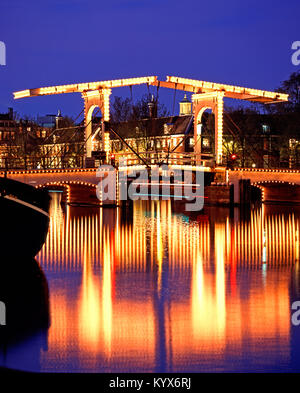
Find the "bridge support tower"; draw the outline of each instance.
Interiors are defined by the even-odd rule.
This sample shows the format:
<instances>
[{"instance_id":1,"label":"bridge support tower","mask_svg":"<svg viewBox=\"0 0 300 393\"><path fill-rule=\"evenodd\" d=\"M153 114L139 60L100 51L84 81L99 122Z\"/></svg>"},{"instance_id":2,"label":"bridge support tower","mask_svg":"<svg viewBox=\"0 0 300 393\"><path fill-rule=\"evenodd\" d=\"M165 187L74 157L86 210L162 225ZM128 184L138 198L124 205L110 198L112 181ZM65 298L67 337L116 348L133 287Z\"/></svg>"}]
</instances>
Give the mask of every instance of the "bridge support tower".
<instances>
[{"instance_id":1,"label":"bridge support tower","mask_svg":"<svg viewBox=\"0 0 300 393\"><path fill-rule=\"evenodd\" d=\"M82 97L84 101L84 108L85 130L85 158L92 158L92 116L94 111L97 107L101 109L102 115L102 122L101 126L102 142L104 147L104 131L105 133L104 124L105 121L109 121L110 117L110 102L111 88L98 89L100 90L86 91L82 93Z\"/></svg>"},{"instance_id":2,"label":"bridge support tower","mask_svg":"<svg viewBox=\"0 0 300 393\"><path fill-rule=\"evenodd\" d=\"M224 101L224 97L225 93L221 91L214 92L201 94L193 94L192 97L193 106L194 122L194 150L196 157L196 164L201 166L201 140L202 126L201 122L203 114L207 109L211 109L215 116L215 160L217 165L222 164L222 149L223 127L223 119Z\"/></svg>"}]
</instances>

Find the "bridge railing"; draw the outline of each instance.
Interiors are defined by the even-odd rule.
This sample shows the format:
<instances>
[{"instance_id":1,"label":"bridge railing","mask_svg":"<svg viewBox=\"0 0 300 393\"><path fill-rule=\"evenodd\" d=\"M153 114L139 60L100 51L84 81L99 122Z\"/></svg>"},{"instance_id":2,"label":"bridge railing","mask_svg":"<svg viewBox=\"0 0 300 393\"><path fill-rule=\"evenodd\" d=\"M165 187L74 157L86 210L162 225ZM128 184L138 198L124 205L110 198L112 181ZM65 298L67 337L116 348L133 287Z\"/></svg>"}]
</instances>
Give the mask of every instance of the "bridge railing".
<instances>
[{"instance_id":1,"label":"bridge railing","mask_svg":"<svg viewBox=\"0 0 300 393\"><path fill-rule=\"evenodd\" d=\"M25 170L48 169L56 169L81 168L85 167L85 161L83 156L74 156L70 155L63 158L59 157L38 156L22 158L13 157L7 158L0 158L0 170ZM114 153L108 154L108 163L114 163L117 167L121 159L126 160L127 165L135 165L144 164L146 161L149 165L158 164L191 165L195 165L196 161L196 156L192 153L181 152L179 153L172 153L152 151L147 151L149 152L140 153L140 157L144 160L144 162L132 153ZM212 157L206 155L200 158L200 165L209 166L213 166ZM97 167L105 162L96 159L92 159L92 166Z\"/></svg>"},{"instance_id":2,"label":"bridge railing","mask_svg":"<svg viewBox=\"0 0 300 393\"><path fill-rule=\"evenodd\" d=\"M46 169L83 168L84 166L84 156L74 156L70 155L63 158L59 157L38 156L23 158L11 157L13 158L0 158L0 170L4 171L7 170L27 170Z\"/></svg>"},{"instance_id":3,"label":"bridge railing","mask_svg":"<svg viewBox=\"0 0 300 393\"><path fill-rule=\"evenodd\" d=\"M213 156L208 154L202 154L197 157L194 153L184 152L179 152L173 153L154 151L149 151L145 152L139 153L144 162L134 154L130 152L115 153L115 152L108 154L108 163L118 166L121 159L126 160L128 165L138 165L143 164L146 162L150 165L158 164L189 165L197 165L209 167L214 167L214 163ZM36 156L29 156L25 158L13 157L4 157L0 155L0 171L15 170L59 169L68 169L85 168L85 160L83 155L76 155L70 154L63 157ZM290 166L286 165L281 167L275 167L261 168L264 170L300 170L300 166ZM92 161L91 167L97 167L105 162L96 159ZM247 169L236 165L232 169L240 170ZM255 170L260 168L259 167L253 167L247 168ZM226 160L224 160L224 164L226 167Z\"/></svg>"},{"instance_id":4,"label":"bridge railing","mask_svg":"<svg viewBox=\"0 0 300 393\"><path fill-rule=\"evenodd\" d=\"M194 153L182 152L171 153L165 152L149 151L147 152L140 153L141 158L150 165L157 164L190 165L196 165L196 156ZM121 160L126 160L127 165L136 165L143 164L143 161L135 155L131 153L113 153L115 163L118 165ZM200 165L209 166L213 166L213 157L208 155L204 155L200 157Z\"/></svg>"}]
</instances>

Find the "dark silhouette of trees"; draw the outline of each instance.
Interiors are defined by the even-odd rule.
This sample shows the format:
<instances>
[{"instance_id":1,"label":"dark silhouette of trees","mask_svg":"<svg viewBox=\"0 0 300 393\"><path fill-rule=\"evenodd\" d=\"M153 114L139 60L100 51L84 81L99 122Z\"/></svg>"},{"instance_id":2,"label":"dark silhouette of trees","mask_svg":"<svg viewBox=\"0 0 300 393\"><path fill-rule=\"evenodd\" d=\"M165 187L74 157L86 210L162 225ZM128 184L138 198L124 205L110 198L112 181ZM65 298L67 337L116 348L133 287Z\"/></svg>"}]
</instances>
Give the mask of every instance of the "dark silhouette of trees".
<instances>
[{"instance_id":1,"label":"dark silhouette of trees","mask_svg":"<svg viewBox=\"0 0 300 393\"><path fill-rule=\"evenodd\" d=\"M114 123L139 120L149 118L149 111L148 104L152 99L151 94L146 94L140 99L133 103L130 98L124 98L116 96L111 106L111 122ZM167 117L169 114L169 112L165 105L154 100L154 102L157 107L156 109L157 117Z\"/></svg>"},{"instance_id":2,"label":"dark silhouette of trees","mask_svg":"<svg viewBox=\"0 0 300 393\"><path fill-rule=\"evenodd\" d=\"M275 91L283 93L289 94L289 102L271 105L266 106L268 112L281 114L284 113L296 113L294 112L300 113L300 71L291 74L289 78L281 83L279 87Z\"/></svg>"}]
</instances>

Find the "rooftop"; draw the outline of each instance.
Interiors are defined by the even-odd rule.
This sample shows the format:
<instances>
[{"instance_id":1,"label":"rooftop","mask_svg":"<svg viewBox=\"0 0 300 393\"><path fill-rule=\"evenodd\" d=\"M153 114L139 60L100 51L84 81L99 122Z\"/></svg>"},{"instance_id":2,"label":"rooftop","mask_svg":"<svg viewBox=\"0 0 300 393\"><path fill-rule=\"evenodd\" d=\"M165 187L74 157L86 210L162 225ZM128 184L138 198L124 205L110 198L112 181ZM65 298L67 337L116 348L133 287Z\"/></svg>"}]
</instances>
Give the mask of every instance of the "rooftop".
<instances>
[{"instance_id":1,"label":"rooftop","mask_svg":"<svg viewBox=\"0 0 300 393\"><path fill-rule=\"evenodd\" d=\"M158 118L151 118L139 120L117 123L109 123L110 127L118 133L124 138L133 137L148 137L168 135L184 134L191 123L192 117L190 114L185 116L173 116ZM117 137L112 136L113 139Z\"/></svg>"}]
</instances>

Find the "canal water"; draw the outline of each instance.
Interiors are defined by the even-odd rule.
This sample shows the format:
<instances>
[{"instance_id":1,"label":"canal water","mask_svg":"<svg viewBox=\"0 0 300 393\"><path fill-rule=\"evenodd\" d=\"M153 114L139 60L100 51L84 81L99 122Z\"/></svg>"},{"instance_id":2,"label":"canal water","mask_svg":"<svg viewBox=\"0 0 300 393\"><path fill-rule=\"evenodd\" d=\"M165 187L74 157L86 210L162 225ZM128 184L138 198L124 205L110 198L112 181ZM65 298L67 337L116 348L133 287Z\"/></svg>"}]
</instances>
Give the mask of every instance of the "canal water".
<instances>
[{"instance_id":1,"label":"canal water","mask_svg":"<svg viewBox=\"0 0 300 393\"><path fill-rule=\"evenodd\" d=\"M6 353L5 366L23 370L52 372L165 372L300 371L300 328L291 324L292 303L300 299L299 241L300 209L295 207L263 206L244 212L222 208L206 208L200 213L187 215L182 206L166 201L135 201L132 211L126 213L114 208L62 207L60 203L61 193L52 193L50 232L44 247L36 258L48 282L51 324L47 333L18 343Z\"/></svg>"}]
</instances>

